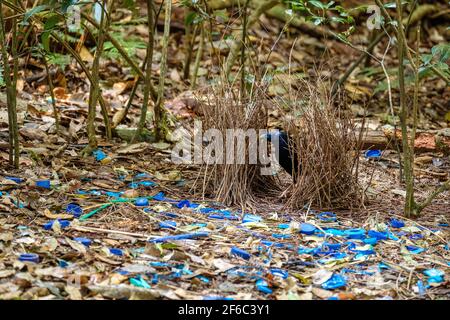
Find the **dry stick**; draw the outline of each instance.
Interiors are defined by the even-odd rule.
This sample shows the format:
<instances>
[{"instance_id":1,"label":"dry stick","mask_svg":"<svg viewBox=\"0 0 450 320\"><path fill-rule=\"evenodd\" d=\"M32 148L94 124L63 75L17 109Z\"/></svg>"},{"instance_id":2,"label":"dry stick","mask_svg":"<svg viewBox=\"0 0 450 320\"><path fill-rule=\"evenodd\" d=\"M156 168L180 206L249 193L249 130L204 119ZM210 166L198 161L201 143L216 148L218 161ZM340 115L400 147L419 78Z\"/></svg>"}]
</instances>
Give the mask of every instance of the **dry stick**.
<instances>
[{"instance_id":1,"label":"dry stick","mask_svg":"<svg viewBox=\"0 0 450 320\"><path fill-rule=\"evenodd\" d=\"M266 11L273 7L280 2L276 0L267 0L265 1L261 1L259 5L252 13L248 19L247 28L250 28L253 24L257 22L260 16ZM232 68L240 50L244 39L240 38L242 37L237 36L235 41L232 46L229 54L226 61L225 66L225 73L227 77L229 76Z\"/></svg>"},{"instance_id":2,"label":"dry stick","mask_svg":"<svg viewBox=\"0 0 450 320\"><path fill-rule=\"evenodd\" d=\"M99 84L94 82L94 78L81 57L76 51L55 33L52 33L52 37L66 49L75 59L80 66L83 71L91 84L91 85L97 85ZM107 137L111 137L111 128L110 121L108 115L108 110L105 102L102 95L100 93L98 96L98 101L100 105L105 125Z\"/></svg>"},{"instance_id":3,"label":"dry stick","mask_svg":"<svg viewBox=\"0 0 450 320\"><path fill-rule=\"evenodd\" d=\"M407 124L406 87L405 83L404 64L404 59L407 46L402 21L402 17L403 13L401 0L396 0L397 14L397 33L398 45L397 43L398 51L398 62L399 64L398 71L400 98L400 122L402 134L402 141L404 157L405 178L406 188L405 215L408 217L415 214L414 187L413 158L412 152L410 146L410 142L408 137ZM413 60L410 60L411 64L415 64Z\"/></svg>"},{"instance_id":4,"label":"dry stick","mask_svg":"<svg viewBox=\"0 0 450 320\"><path fill-rule=\"evenodd\" d=\"M157 101L155 105L155 132L157 140L164 140L167 132L166 121L166 113L164 107L164 88L167 70L168 45L169 41L170 31L171 14L172 6L172 0L166 0L165 7L165 17L163 39L161 62L160 71L160 75L158 91L158 97Z\"/></svg>"},{"instance_id":5,"label":"dry stick","mask_svg":"<svg viewBox=\"0 0 450 320\"><path fill-rule=\"evenodd\" d=\"M367 48L357 60L349 67L344 75L337 81L333 87L333 95L337 92L338 87L342 85L359 65L363 62L370 51L371 53L378 43L383 39L384 35L383 33L379 33L377 37L369 44ZM423 5L416 10L412 11L410 15L407 20L402 22L408 25L413 24L419 21L429 12L433 10L434 6L427 5ZM376 0L377 5L379 6L382 11L384 17L388 19L391 23L392 20L380 0ZM449 79L437 69L433 66L430 66L431 70L438 76L448 83L449 83ZM392 24L387 28L386 32L392 31Z\"/></svg>"},{"instance_id":6,"label":"dry stick","mask_svg":"<svg viewBox=\"0 0 450 320\"><path fill-rule=\"evenodd\" d=\"M89 70L84 63L82 59L76 51L72 48L55 32L51 32L51 36L67 50L76 60L80 66L83 70L90 82L92 86L92 84L96 85ZM108 116L108 110L105 102L101 94L98 97L102 112L105 124L107 137L110 138L111 136L111 131L110 122ZM24 14L26 10L8 1L5 2L3 2L5 5L14 11ZM38 19L36 15L30 16L30 20L42 25L44 23Z\"/></svg>"},{"instance_id":7,"label":"dry stick","mask_svg":"<svg viewBox=\"0 0 450 320\"><path fill-rule=\"evenodd\" d=\"M15 168L19 168L20 153L19 146L18 122L17 119L17 108L16 110L17 102L17 97L16 99L17 91L18 65L18 56L17 52L18 44L18 38L17 40L18 30L17 21L15 18L13 21L12 46L11 44L12 51L13 65L13 91L10 92L15 94L12 95L12 110L14 111L12 114L14 134L13 138L14 142L14 164Z\"/></svg>"},{"instance_id":8,"label":"dry stick","mask_svg":"<svg viewBox=\"0 0 450 320\"><path fill-rule=\"evenodd\" d=\"M117 40L108 33L106 33L105 36L118 51L118 52L122 57L130 66L135 73L139 76L139 78L143 79L146 77L145 76L141 69L130 57L125 50L120 44ZM82 17L84 18L96 28L98 29L99 27L98 23L88 15L84 13L82 13ZM157 94L153 86L154 85L151 85L150 90L152 97L152 98L155 102L157 99Z\"/></svg>"},{"instance_id":9,"label":"dry stick","mask_svg":"<svg viewBox=\"0 0 450 320\"><path fill-rule=\"evenodd\" d=\"M17 121L16 98L15 100L16 92L16 82L13 80L17 79L17 68L17 57L13 52L14 70L15 75L11 78L11 71L8 59L8 54L6 44L7 44L6 40L5 27L3 13L3 6L2 8L3 1L0 1L0 37L1 49L5 79L7 90L7 104L8 114L9 136L9 163L17 168L19 167L19 157L18 130ZM13 40L12 47L15 46L14 40L16 39L13 35ZM16 33L14 29L12 33Z\"/></svg>"},{"instance_id":10,"label":"dry stick","mask_svg":"<svg viewBox=\"0 0 450 320\"><path fill-rule=\"evenodd\" d=\"M244 103L244 99L246 94L245 83L245 73L246 51L247 34L248 20L248 9L249 1L251 0L246 0L243 10L244 10L243 24L242 29L242 35L241 56L241 62L240 60L241 66L241 103Z\"/></svg>"},{"instance_id":11,"label":"dry stick","mask_svg":"<svg viewBox=\"0 0 450 320\"><path fill-rule=\"evenodd\" d=\"M204 49L204 37L205 39L203 24L199 26L201 30L200 33L200 41L195 60L193 74L192 72L191 79L191 89L195 89L196 85L196 82L199 68Z\"/></svg>"},{"instance_id":12,"label":"dry stick","mask_svg":"<svg viewBox=\"0 0 450 320\"><path fill-rule=\"evenodd\" d=\"M145 126L147 115L150 94L152 86L151 77L153 56L154 46L154 31L153 24L154 26L153 18L154 20L153 11L153 0L147 0L147 15L148 17L147 22L149 42L147 46L146 62L146 69L143 101L140 118L136 132L134 136L131 141L132 144L136 139L139 139Z\"/></svg>"},{"instance_id":13,"label":"dry stick","mask_svg":"<svg viewBox=\"0 0 450 320\"><path fill-rule=\"evenodd\" d=\"M89 102L87 122L87 131L89 143L85 152L88 154L97 147L97 141L95 131L95 123L96 107L100 93L99 86L99 68L100 58L103 52L103 48L105 36L105 29L107 25L106 18L106 0L105 0L100 4L101 8L101 12L100 27L98 30L98 34L97 47L94 58L92 66L92 71L93 83L91 83L89 98Z\"/></svg>"},{"instance_id":14,"label":"dry stick","mask_svg":"<svg viewBox=\"0 0 450 320\"><path fill-rule=\"evenodd\" d=\"M196 24L193 29L191 25L186 26L186 41L185 50L186 58L184 62L183 73L183 78L184 80L188 80L190 71L190 68L192 57L193 48L198 31L199 26ZM188 13L192 11L187 11Z\"/></svg>"},{"instance_id":15,"label":"dry stick","mask_svg":"<svg viewBox=\"0 0 450 320\"><path fill-rule=\"evenodd\" d=\"M44 54L43 53L42 57L47 74L47 79L49 87L50 94L52 101L53 112L55 120L56 131L59 136L59 119L58 112L56 104L56 100L54 92L53 80L49 69L47 60Z\"/></svg>"},{"instance_id":16,"label":"dry stick","mask_svg":"<svg viewBox=\"0 0 450 320\"><path fill-rule=\"evenodd\" d=\"M126 117L128 112L131 107L133 99L136 93L138 87L142 79L146 78L145 77L140 69L145 69L148 62L148 55L147 53L142 63L140 68L135 66L136 70L138 70L137 75L135 78L133 86L126 106L124 111L121 116L115 124L114 128L118 126ZM115 45L119 52L123 51L122 55L126 61L131 61L129 62L135 64L129 57L122 47L117 42L117 46L113 43ZM162 1L158 12L156 12L153 27L153 31L155 30L159 15L163 6L164 2ZM150 92L152 96L152 100L155 101L157 100L157 95L152 84L151 83L150 87ZM134 71L134 67L132 66L132 67Z\"/></svg>"}]
</instances>

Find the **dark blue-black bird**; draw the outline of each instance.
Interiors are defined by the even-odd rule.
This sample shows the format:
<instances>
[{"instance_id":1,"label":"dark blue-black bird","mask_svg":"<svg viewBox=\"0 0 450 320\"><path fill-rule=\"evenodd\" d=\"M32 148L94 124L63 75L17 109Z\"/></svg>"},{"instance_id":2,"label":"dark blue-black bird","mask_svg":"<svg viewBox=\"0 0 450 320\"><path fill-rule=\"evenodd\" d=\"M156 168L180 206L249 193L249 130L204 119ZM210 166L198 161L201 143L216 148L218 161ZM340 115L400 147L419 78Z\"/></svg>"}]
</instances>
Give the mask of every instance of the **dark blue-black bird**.
<instances>
[{"instance_id":1,"label":"dark blue-black bird","mask_svg":"<svg viewBox=\"0 0 450 320\"><path fill-rule=\"evenodd\" d=\"M285 132L281 131L276 131L271 133L267 133L265 136L266 139L273 143L277 138L279 145L279 151L277 155L276 153L276 158L282 168L292 176L295 183L297 173L300 169L298 155L295 149L295 145L292 138Z\"/></svg>"}]
</instances>

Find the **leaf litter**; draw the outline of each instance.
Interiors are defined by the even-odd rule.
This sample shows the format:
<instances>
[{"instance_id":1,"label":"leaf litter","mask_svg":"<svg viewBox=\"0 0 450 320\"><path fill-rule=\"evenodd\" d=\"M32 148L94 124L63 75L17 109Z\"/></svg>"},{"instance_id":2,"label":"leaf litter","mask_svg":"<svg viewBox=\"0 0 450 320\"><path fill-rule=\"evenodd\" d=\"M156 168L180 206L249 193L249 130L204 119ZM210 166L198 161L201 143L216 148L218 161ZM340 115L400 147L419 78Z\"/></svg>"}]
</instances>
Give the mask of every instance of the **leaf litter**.
<instances>
[{"instance_id":1,"label":"leaf litter","mask_svg":"<svg viewBox=\"0 0 450 320\"><path fill-rule=\"evenodd\" d=\"M0 217L0 299L342 299L380 299L449 298L450 245L448 220L427 225L392 215L359 223L331 212L273 213L243 212L214 202L189 199L180 184L184 178L179 170L159 171L156 166L145 171L135 163L124 167L116 156L124 153L137 156L136 149L151 149L151 145L138 144L132 147L118 147L115 152L105 148L96 150L91 157L72 169L67 164L64 176L49 172L39 175L27 171L19 176L2 175L0 179L0 211L7 214Z\"/></svg>"}]
</instances>

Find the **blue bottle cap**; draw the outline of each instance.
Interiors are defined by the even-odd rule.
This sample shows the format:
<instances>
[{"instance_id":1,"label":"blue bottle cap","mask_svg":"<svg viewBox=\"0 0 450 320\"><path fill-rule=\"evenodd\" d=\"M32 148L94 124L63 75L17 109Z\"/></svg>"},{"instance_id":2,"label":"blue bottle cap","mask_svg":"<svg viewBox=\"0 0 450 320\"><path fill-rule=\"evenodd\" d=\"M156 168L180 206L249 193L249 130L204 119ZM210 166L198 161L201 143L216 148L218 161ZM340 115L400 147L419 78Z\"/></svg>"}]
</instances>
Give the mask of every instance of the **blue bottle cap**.
<instances>
[{"instance_id":1,"label":"blue bottle cap","mask_svg":"<svg viewBox=\"0 0 450 320\"><path fill-rule=\"evenodd\" d=\"M380 159L382 155L382 154L381 150L367 150L365 153L365 157L368 159Z\"/></svg>"},{"instance_id":2,"label":"blue bottle cap","mask_svg":"<svg viewBox=\"0 0 450 320\"><path fill-rule=\"evenodd\" d=\"M35 182L35 186L41 188L50 189L51 186L50 181L51 180L39 180Z\"/></svg>"},{"instance_id":3,"label":"blue bottle cap","mask_svg":"<svg viewBox=\"0 0 450 320\"><path fill-rule=\"evenodd\" d=\"M388 239L388 234L385 232L380 232L373 230L369 230L368 233L368 237L375 238L378 240L384 240Z\"/></svg>"},{"instance_id":4,"label":"blue bottle cap","mask_svg":"<svg viewBox=\"0 0 450 320\"><path fill-rule=\"evenodd\" d=\"M232 247L231 249L231 253L232 255L236 255L246 260L249 260L251 256L251 254L246 251L242 249L240 249L236 247Z\"/></svg>"},{"instance_id":5,"label":"blue bottle cap","mask_svg":"<svg viewBox=\"0 0 450 320\"><path fill-rule=\"evenodd\" d=\"M102 150L98 149L98 150L93 151L93 155L96 159L96 161L101 161L108 157L107 156Z\"/></svg>"},{"instance_id":6,"label":"blue bottle cap","mask_svg":"<svg viewBox=\"0 0 450 320\"><path fill-rule=\"evenodd\" d=\"M350 230L346 230L345 233L346 234L348 239L364 239L365 237L366 231L363 229L348 229Z\"/></svg>"},{"instance_id":7,"label":"blue bottle cap","mask_svg":"<svg viewBox=\"0 0 450 320\"><path fill-rule=\"evenodd\" d=\"M149 200L147 198L143 197L139 198L138 197L135 201L135 205L138 206L148 206L149 204Z\"/></svg>"},{"instance_id":8,"label":"blue bottle cap","mask_svg":"<svg viewBox=\"0 0 450 320\"><path fill-rule=\"evenodd\" d=\"M74 215L75 218L79 217L83 214L83 210L82 209L78 204L72 203L70 204L68 204L66 208L66 212L70 214Z\"/></svg>"},{"instance_id":9,"label":"blue bottle cap","mask_svg":"<svg viewBox=\"0 0 450 320\"><path fill-rule=\"evenodd\" d=\"M176 205L176 207L180 208L180 209L184 207L190 207L190 201L188 200L183 200L179 201Z\"/></svg>"},{"instance_id":10,"label":"blue bottle cap","mask_svg":"<svg viewBox=\"0 0 450 320\"><path fill-rule=\"evenodd\" d=\"M405 225L404 221L400 220L399 220L392 218L390 221L391 226L394 228L401 228L405 226Z\"/></svg>"},{"instance_id":11,"label":"blue bottle cap","mask_svg":"<svg viewBox=\"0 0 450 320\"><path fill-rule=\"evenodd\" d=\"M31 253L25 253L27 254L22 254L19 256L19 260L23 262L28 262L39 263L39 256L37 254Z\"/></svg>"},{"instance_id":12,"label":"blue bottle cap","mask_svg":"<svg viewBox=\"0 0 450 320\"><path fill-rule=\"evenodd\" d=\"M81 237L76 237L78 238L74 238L73 240L81 243L87 247L89 247L91 245L92 241L90 239Z\"/></svg>"},{"instance_id":13,"label":"blue bottle cap","mask_svg":"<svg viewBox=\"0 0 450 320\"><path fill-rule=\"evenodd\" d=\"M302 223L300 227L300 233L306 234L307 235L311 235L315 233L316 227L313 225L306 223Z\"/></svg>"},{"instance_id":14,"label":"blue bottle cap","mask_svg":"<svg viewBox=\"0 0 450 320\"><path fill-rule=\"evenodd\" d=\"M65 228L69 226L70 225L70 221L66 220L62 220L58 219L59 225L60 223L61 228ZM45 230L50 230L52 228L54 221L56 221L55 219L44 224L43 226Z\"/></svg>"},{"instance_id":15,"label":"blue bottle cap","mask_svg":"<svg viewBox=\"0 0 450 320\"><path fill-rule=\"evenodd\" d=\"M325 242L322 246L326 249L327 249L331 251L335 251L340 250L340 249L342 245L339 243L330 243Z\"/></svg>"},{"instance_id":16,"label":"blue bottle cap","mask_svg":"<svg viewBox=\"0 0 450 320\"><path fill-rule=\"evenodd\" d=\"M115 248L110 248L109 250L111 254L118 256L123 256L123 251L121 249Z\"/></svg>"}]
</instances>

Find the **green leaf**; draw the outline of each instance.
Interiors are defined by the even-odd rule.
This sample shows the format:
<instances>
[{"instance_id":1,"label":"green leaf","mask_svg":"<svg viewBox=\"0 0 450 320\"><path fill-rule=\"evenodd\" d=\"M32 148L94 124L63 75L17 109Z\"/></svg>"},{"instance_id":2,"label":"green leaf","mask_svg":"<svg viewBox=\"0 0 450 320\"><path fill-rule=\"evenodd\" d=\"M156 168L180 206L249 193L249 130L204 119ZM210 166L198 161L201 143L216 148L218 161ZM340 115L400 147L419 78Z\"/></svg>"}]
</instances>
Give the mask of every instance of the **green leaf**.
<instances>
[{"instance_id":1,"label":"green leaf","mask_svg":"<svg viewBox=\"0 0 450 320\"><path fill-rule=\"evenodd\" d=\"M50 51L49 42L50 44L50 36L52 29L56 26L60 19L60 16L56 14L52 14L46 21L44 25L44 31L41 36L42 44L45 50L48 52Z\"/></svg>"},{"instance_id":2,"label":"green leaf","mask_svg":"<svg viewBox=\"0 0 450 320\"><path fill-rule=\"evenodd\" d=\"M185 26L192 25L194 21L195 21L198 16L198 14L196 12L192 11L190 12L186 15L185 20L184 22Z\"/></svg>"},{"instance_id":3,"label":"green leaf","mask_svg":"<svg viewBox=\"0 0 450 320\"><path fill-rule=\"evenodd\" d=\"M324 10L322 9L326 9L326 7L323 3L319 1L314 0L312 1L308 1L308 4L310 4L318 8Z\"/></svg>"},{"instance_id":4,"label":"green leaf","mask_svg":"<svg viewBox=\"0 0 450 320\"><path fill-rule=\"evenodd\" d=\"M28 11L24 14L24 22L25 22L31 17L36 14L45 10L50 7L47 6L49 5L41 5L37 6Z\"/></svg>"}]
</instances>

